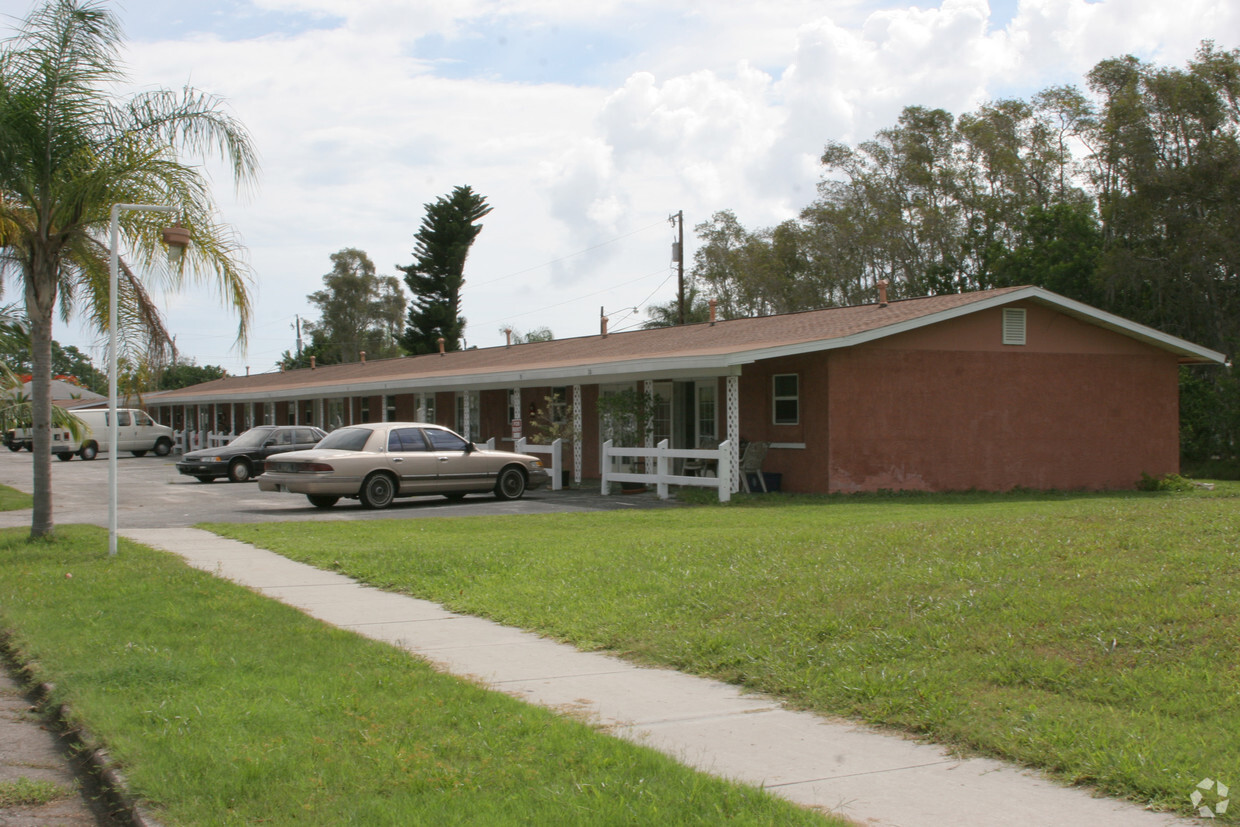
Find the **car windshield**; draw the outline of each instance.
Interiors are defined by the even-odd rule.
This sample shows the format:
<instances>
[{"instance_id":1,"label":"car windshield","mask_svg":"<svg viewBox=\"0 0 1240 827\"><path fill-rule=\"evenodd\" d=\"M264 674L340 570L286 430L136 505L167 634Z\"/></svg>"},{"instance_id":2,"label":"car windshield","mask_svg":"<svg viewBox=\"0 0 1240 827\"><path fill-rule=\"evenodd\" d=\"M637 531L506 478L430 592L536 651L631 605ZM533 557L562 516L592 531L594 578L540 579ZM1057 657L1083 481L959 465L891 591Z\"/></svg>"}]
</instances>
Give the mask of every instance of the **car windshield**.
<instances>
[{"instance_id":1,"label":"car windshield","mask_svg":"<svg viewBox=\"0 0 1240 827\"><path fill-rule=\"evenodd\" d=\"M343 428L329 434L315 447L319 449L330 449L350 451L363 451L372 431L368 428Z\"/></svg>"},{"instance_id":2,"label":"car windshield","mask_svg":"<svg viewBox=\"0 0 1240 827\"><path fill-rule=\"evenodd\" d=\"M252 448L261 447L274 431L271 429L252 429L245 432L230 442L229 445L233 447L244 448Z\"/></svg>"}]
</instances>

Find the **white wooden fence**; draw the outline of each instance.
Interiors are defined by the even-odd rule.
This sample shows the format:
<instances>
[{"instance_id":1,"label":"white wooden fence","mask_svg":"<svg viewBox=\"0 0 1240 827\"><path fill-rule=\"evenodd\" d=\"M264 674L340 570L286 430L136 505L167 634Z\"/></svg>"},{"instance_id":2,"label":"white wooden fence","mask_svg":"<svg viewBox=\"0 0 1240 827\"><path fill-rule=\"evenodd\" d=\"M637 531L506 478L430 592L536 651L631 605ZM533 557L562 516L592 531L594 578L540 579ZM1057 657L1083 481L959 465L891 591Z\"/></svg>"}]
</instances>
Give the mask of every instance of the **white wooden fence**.
<instances>
[{"instance_id":1,"label":"white wooden fence","mask_svg":"<svg viewBox=\"0 0 1240 827\"><path fill-rule=\"evenodd\" d=\"M183 454L189 451L213 447L221 447L228 444L237 436L235 433L207 431L174 431L174 452Z\"/></svg>"},{"instance_id":2,"label":"white wooden fence","mask_svg":"<svg viewBox=\"0 0 1240 827\"><path fill-rule=\"evenodd\" d=\"M564 470L563 461L562 440L556 439L549 445L530 444L523 436L515 441L514 449L515 453L534 454L551 454L551 490L560 490L564 487L562 483Z\"/></svg>"},{"instance_id":3,"label":"white wooden fence","mask_svg":"<svg viewBox=\"0 0 1240 827\"><path fill-rule=\"evenodd\" d=\"M615 447L609 439L603 445L600 461L602 470L601 493L608 496L611 482L631 482L656 485L659 498L665 499L669 497L669 485L712 487L717 489L719 502L728 502L731 496L732 466L730 441L724 441L715 449L670 449L666 439L653 448ZM714 460L718 464L715 477L680 475L670 473L673 459ZM647 473L612 470L612 458L647 458ZM654 460L655 471L649 472L650 459Z\"/></svg>"}]
</instances>

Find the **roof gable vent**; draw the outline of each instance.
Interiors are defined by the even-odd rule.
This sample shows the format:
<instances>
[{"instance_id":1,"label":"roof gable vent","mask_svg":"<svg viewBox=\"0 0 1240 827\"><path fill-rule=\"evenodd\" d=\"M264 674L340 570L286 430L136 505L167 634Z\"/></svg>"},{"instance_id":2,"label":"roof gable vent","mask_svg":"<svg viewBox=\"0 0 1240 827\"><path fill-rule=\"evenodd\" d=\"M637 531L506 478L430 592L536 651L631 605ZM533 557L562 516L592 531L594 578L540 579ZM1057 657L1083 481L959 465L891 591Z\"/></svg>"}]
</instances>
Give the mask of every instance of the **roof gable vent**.
<instances>
[{"instance_id":1,"label":"roof gable vent","mask_svg":"<svg viewBox=\"0 0 1240 827\"><path fill-rule=\"evenodd\" d=\"M1007 345L1026 345L1026 310L1022 308L1004 308L1002 319L1002 344Z\"/></svg>"}]
</instances>

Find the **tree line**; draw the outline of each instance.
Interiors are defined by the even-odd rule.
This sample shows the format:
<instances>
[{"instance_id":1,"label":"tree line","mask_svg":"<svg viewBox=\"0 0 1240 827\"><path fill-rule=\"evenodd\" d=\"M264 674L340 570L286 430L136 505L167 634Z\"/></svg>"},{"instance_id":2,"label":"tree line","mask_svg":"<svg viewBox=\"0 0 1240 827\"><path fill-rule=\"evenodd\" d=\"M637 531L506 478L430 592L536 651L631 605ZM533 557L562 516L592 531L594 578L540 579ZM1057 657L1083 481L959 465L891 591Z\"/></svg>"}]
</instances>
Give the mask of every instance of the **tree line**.
<instances>
[{"instance_id":1,"label":"tree line","mask_svg":"<svg viewBox=\"0 0 1240 827\"><path fill-rule=\"evenodd\" d=\"M691 318L702 320L713 297L725 319L874 301L876 281L887 278L897 299L1031 283L1230 355L1240 346L1240 55L1205 41L1184 69L1159 66L1128 56L1102 60L1088 73L1084 91L1074 86L1049 87L1028 99L996 100L957 117L942 109L908 106L894 124L855 146L830 141L824 149L817 198L796 218L768 228L746 229L731 211L720 211L694 229L700 241L690 273ZM1240 389L1231 368L1194 368L1181 370L1182 444L1186 458L1235 455L1240 444ZM651 325L667 324L668 307L652 308Z\"/></svg>"}]
</instances>

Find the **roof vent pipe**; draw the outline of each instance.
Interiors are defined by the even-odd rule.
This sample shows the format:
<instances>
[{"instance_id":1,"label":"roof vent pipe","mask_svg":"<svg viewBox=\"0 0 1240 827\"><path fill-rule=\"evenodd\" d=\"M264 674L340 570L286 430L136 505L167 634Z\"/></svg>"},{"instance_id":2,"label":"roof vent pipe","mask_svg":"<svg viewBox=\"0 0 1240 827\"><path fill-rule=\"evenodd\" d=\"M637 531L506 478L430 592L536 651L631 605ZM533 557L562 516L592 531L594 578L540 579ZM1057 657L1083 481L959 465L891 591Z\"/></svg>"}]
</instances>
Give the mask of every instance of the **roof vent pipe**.
<instances>
[{"instance_id":1,"label":"roof vent pipe","mask_svg":"<svg viewBox=\"0 0 1240 827\"><path fill-rule=\"evenodd\" d=\"M884 307L888 306L887 288L890 282L886 279L880 279L877 283L879 294L879 306Z\"/></svg>"},{"instance_id":2,"label":"roof vent pipe","mask_svg":"<svg viewBox=\"0 0 1240 827\"><path fill-rule=\"evenodd\" d=\"M310 362L310 370L316 370L316 357L313 355L311 355L309 360Z\"/></svg>"},{"instance_id":3,"label":"roof vent pipe","mask_svg":"<svg viewBox=\"0 0 1240 827\"><path fill-rule=\"evenodd\" d=\"M442 357L445 353L445 341L444 337L439 337L438 342L439 353Z\"/></svg>"},{"instance_id":4,"label":"roof vent pipe","mask_svg":"<svg viewBox=\"0 0 1240 827\"><path fill-rule=\"evenodd\" d=\"M511 343L512 335L512 328L504 328L504 332L506 336L506 347L510 347L512 342Z\"/></svg>"},{"instance_id":5,"label":"roof vent pipe","mask_svg":"<svg viewBox=\"0 0 1240 827\"><path fill-rule=\"evenodd\" d=\"M717 318L717 299L713 298L709 300L709 317L711 326L715 325Z\"/></svg>"},{"instance_id":6,"label":"roof vent pipe","mask_svg":"<svg viewBox=\"0 0 1240 827\"><path fill-rule=\"evenodd\" d=\"M601 336L605 338L608 334L608 325L609 319L605 316L600 317L601 332Z\"/></svg>"}]
</instances>

